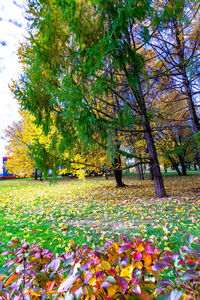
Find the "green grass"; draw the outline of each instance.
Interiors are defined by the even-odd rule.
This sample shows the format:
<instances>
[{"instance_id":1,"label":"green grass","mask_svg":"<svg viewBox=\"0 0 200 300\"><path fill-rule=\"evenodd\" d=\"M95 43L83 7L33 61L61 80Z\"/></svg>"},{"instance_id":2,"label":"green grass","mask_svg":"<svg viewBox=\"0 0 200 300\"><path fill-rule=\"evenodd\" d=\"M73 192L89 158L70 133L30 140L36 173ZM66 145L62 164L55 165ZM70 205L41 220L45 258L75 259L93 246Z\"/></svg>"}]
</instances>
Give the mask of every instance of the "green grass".
<instances>
[{"instance_id":1,"label":"green grass","mask_svg":"<svg viewBox=\"0 0 200 300\"><path fill-rule=\"evenodd\" d=\"M70 239L78 243L87 243L93 245L102 245L106 239L125 234L129 236L143 236L148 239L157 241L159 248L178 251L180 245L185 243L187 235L199 236L200 228L199 224L200 192L200 178L197 174L186 177L165 176L165 184L169 198L159 199L154 198L154 191L153 182L149 180L139 181L135 175L130 175L123 178L128 187L116 189L113 177L106 180L100 177L96 178L87 178L84 182L77 179L64 179L58 180L54 183L26 180L0 181L0 195L1 199L0 206L0 252L5 250L8 242L14 237L18 237L31 243L37 243L55 252L62 253ZM2 257L0 264L4 261Z\"/></svg>"}]
</instances>

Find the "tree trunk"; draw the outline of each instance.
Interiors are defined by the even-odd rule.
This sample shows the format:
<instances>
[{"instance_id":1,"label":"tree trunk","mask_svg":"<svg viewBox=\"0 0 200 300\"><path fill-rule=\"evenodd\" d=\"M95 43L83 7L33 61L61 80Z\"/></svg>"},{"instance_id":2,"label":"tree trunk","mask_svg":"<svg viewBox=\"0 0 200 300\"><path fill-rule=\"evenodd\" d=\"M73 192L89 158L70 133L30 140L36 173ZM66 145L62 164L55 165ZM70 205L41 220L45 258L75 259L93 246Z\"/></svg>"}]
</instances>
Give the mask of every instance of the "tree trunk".
<instances>
[{"instance_id":1,"label":"tree trunk","mask_svg":"<svg viewBox=\"0 0 200 300\"><path fill-rule=\"evenodd\" d=\"M136 166L136 170L138 177L138 179L141 180L142 178L141 179L141 174L139 165Z\"/></svg>"},{"instance_id":2,"label":"tree trunk","mask_svg":"<svg viewBox=\"0 0 200 300\"><path fill-rule=\"evenodd\" d=\"M115 169L114 172L115 179L117 184L117 187L125 187L125 185L122 181L122 171L118 169Z\"/></svg>"},{"instance_id":3,"label":"tree trunk","mask_svg":"<svg viewBox=\"0 0 200 300\"><path fill-rule=\"evenodd\" d=\"M197 167L195 163L194 164L194 170L197 171Z\"/></svg>"},{"instance_id":4,"label":"tree trunk","mask_svg":"<svg viewBox=\"0 0 200 300\"><path fill-rule=\"evenodd\" d=\"M151 131L150 125L146 123L144 126L145 132L145 134L144 134L147 145L148 153L149 153L152 170L152 173L154 181L155 192L155 196L160 198L165 197L167 197L167 195L165 191L163 180L159 164L157 156L157 154L153 138Z\"/></svg>"},{"instance_id":5,"label":"tree trunk","mask_svg":"<svg viewBox=\"0 0 200 300\"><path fill-rule=\"evenodd\" d=\"M105 174L105 179L108 180L108 175L106 171Z\"/></svg>"},{"instance_id":6,"label":"tree trunk","mask_svg":"<svg viewBox=\"0 0 200 300\"><path fill-rule=\"evenodd\" d=\"M145 99L140 78L140 72L138 71L139 72L134 74L136 75L134 82L137 77L137 83L134 84L132 88L138 107L141 116L142 122L143 120L144 137L147 145L147 149L150 159L150 163L152 167L152 174L154 179L155 195L155 196L160 198L165 197L167 197L165 190L162 176L159 164L156 150L153 137L148 114L147 112ZM124 70L125 70L125 74L127 74L127 70L125 65ZM131 68L135 69L134 62ZM129 76L127 76L128 83L130 81Z\"/></svg>"},{"instance_id":7,"label":"tree trunk","mask_svg":"<svg viewBox=\"0 0 200 300\"><path fill-rule=\"evenodd\" d=\"M177 172L179 176L182 176L182 174L180 170L179 169L178 165L173 157L174 156L167 155L167 157L170 161L171 162L173 167Z\"/></svg>"},{"instance_id":8,"label":"tree trunk","mask_svg":"<svg viewBox=\"0 0 200 300\"><path fill-rule=\"evenodd\" d=\"M182 168L182 172L183 176L186 176L187 174L187 172L185 164L184 164L180 167Z\"/></svg>"},{"instance_id":9,"label":"tree trunk","mask_svg":"<svg viewBox=\"0 0 200 300\"><path fill-rule=\"evenodd\" d=\"M118 137L118 132L116 128L114 132L115 133L114 140L114 161L113 159L114 174L117 186L118 187L125 187L125 185L122 181L122 177L121 162L121 158L119 152L120 147L120 143Z\"/></svg>"},{"instance_id":10,"label":"tree trunk","mask_svg":"<svg viewBox=\"0 0 200 300\"><path fill-rule=\"evenodd\" d=\"M186 66L183 66L182 71L183 83L186 91L187 101L191 117L194 131L196 133L200 131L200 124L195 108L191 91L190 82L189 82L185 67ZM200 169L200 149L198 149L197 156L197 162Z\"/></svg>"},{"instance_id":11,"label":"tree trunk","mask_svg":"<svg viewBox=\"0 0 200 300\"><path fill-rule=\"evenodd\" d=\"M187 175L187 172L185 163L185 159L180 155L179 156L179 160L181 165L182 171L182 175L185 176Z\"/></svg>"},{"instance_id":12,"label":"tree trunk","mask_svg":"<svg viewBox=\"0 0 200 300\"><path fill-rule=\"evenodd\" d=\"M138 89L135 93L135 97L137 101L138 105L140 109L140 113L143 121L144 136L147 146L147 150L150 158L150 162L152 169L152 174L154 182L155 192L155 196L160 198L167 197L160 168L160 166L158 160L157 153L154 141L150 124L148 114L146 108L145 99L143 93L140 79L138 73ZM135 90L135 88L132 89Z\"/></svg>"},{"instance_id":13,"label":"tree trunk","mask_svg":"<svg viewBox=\"0 0 200 300\"><path fill-rule=\"evenodd\" d=\"M114 168L114 174L117 186L118 187L125 187L125 185L122 181L122 174L121 165L121 161L120 157L117 158L116 159L115 157L113 166Z\"/></svg>"},{"instance_id":14,"label":"tree trunk","mask_svg":"<svg viewBox=\"0 0 200 300\"><path fill-rule=\"evenodd\" d=\"M36 181L38 177L38 172L37 171L39 170L35 169L35 177L34 177Z\"/></svg>"},{"instance_id":15,"label":"tree trunk","mask_svg":"<svg viewBox=\"0 0 200 300\"><path fill-rule=\"evenodd\" d=\"M187 97L187 101L190 112L191 117L193 126L195 133L197 133L200 129L200 125L198 117L196 112L195 107L192 96L191 89L187 74L184 66L183 65L182 72L183 82L185 89L186 92L185 93Z\"/></svg>"},{"instance_id":16,"label":"tree trunk","mask_svg":"<svg viewBox=\"0 0 200 300\"><path fill-rule=\"evenodd\" d=\"M182 176L183 175L180 170L177 163L173 163L173 166L174 168L177 172L179 176Z\"/></svg>"},{"instance_id":17,"label":"tree trunk","mask_svg":"<svg viewBox=\"0 0 200 300\"><path fill-rule=\"evenodd\" d=\"M193 126L195 133L199 131L200 129L200 123L196 112L194 103L191 90L190 81L189 81L186 69L185 62L185 45L184 40L180 39L180 33L181 35L180 29L177 23L178 22L174 20L173 25L174 23L175 32L177 47L177 52L179 60L179 67L181 75L182 75L183 85L185 89L185 91L184 93L187 99L188 106L190 111L191 118L192 120Z\"/></svg>"},{"instance_id":18,"label":"tree trunk","mask_svg":"<svg viewBox=\"0 0 200 300\"><path fill-rule=\"evenodd\" d=\"M139 165L141 172L141 179L144 180L144 173L142 163Z\"/></svg>"},{"instance_id":19,"label":"tree trunk","mask_svg":"<svg viewBox=\"0 0 200 300\"><path fill-rule=\"evenodd\" d=\"M40 181L43 181L42 176L42 171L40 174Z\"/></svg>"},{"instance_id":20,"label":"tree trunk","mask_svg":"<svg viewBox=\"0 0 200 300\"><path fill-rule=\"evenodd\" d=\"M150 176L150 180L154 180L153 176L152 167L150 163L149 168Z\"/></svg>"}]
</instances>

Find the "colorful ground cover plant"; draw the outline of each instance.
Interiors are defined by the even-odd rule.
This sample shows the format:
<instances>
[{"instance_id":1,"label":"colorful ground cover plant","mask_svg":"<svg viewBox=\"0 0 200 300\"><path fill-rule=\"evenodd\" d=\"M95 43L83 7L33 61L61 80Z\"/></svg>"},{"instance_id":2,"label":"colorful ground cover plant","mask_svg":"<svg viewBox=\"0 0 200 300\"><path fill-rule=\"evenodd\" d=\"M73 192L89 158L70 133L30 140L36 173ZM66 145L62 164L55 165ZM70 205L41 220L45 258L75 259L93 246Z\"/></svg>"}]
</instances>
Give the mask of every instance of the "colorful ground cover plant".
<instances>
[{"instance_id":1,"label":"colorful ground cover plant","mask_svg":"<svg viewBox=\"0 0 200 300\"><path fill-rule=\"evenodd\" d=\"M128 176L123 179L128 186L122 189L117 189L113 178L106 180L99 178L86 179L85 181L75 180L62 180L55 183L27 181L0 181L0 242L0 252L4 251L5 246L12 237L17 237L25 240L31 244L35 243L56 253L62 253L69 240L73 240L80 244L86 243L90 245L103 245L106 239L119 236L124 233L128 236L142 236L151 241L156 241L159 249L178 251L180 246L184 244L188 235L199 236L200 226L199 218L200 200L200 176L176 177L165 177L165 184L169 198L156 200L153 196L154 190L152 180L138 181L136 177ZM3 257L0 258L0 266L4 263Z\"/></svg>"},{"instance_id":2,"label":"colorful ground cover plant","mask_svg":"<svg viewBox=\"0 0 200 300\"><path fill-rule=\"evenodd\" d=\"M151 242L134 238L130 240L126 237L121 238L119 242L109 239L101 249L93 249L85 245L79 246L75 246L73 240L69 243L68 251L60 255L54 254L50 251L36 245L30 246L27 242L22 243L18 240L12 240L10 243L10 249L2 254L11 257L6 263L8 275L1 275L0 286L0 298L7 300L12 299L16 300L21 299L27 300L32 299L69 299L67 300L80 299L92 300L133 299L144 300L157 299L184 300L188 299L198 300L200 295L200 244L191 246L194 241L193 237L189 236L187 245L181 246L179 253L174 253L170 251L161 251Z\"/></svg>"}]
</instances>

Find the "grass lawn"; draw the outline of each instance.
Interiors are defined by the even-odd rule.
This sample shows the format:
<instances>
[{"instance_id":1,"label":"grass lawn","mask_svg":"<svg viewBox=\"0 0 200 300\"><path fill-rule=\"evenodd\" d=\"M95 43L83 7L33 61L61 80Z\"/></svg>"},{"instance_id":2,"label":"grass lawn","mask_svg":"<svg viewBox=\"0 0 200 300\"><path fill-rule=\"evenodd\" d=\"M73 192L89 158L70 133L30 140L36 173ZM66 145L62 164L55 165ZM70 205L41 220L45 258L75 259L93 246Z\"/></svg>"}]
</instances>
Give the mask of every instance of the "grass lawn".
<instances>
[{"instance_id":1,"label":"grass lawn","mask_svg":"<svg viewBox=\"0 0 200 300\"><path fill-rule=\"evenodd\" d=\"M37 243L57 253L63 252L69 240L73 240L77 243L86 243L92 245L102 245L106 239L124 234L131 236L143 236L150 240L156 240L160 249L164 248L179 251L179 245L185 243L186 238L189 234L200 237L200 175L190 175L186 177L164 176L165 185L169 198L160 199L154 198L154 189L153 182L149 180L139 181L135 175L124 176L124 181L128 186L124 188L116 188L114 178L110 177L108 181L100 177L96 178L89 178L84 181L76 179L61 179L53 183L30 180L20 180L0 181L0 252L4 251L11 238L18 237L31 243ZM0 263L1 265L4 259L2 256Z\"/></svg>"}]
</instances>

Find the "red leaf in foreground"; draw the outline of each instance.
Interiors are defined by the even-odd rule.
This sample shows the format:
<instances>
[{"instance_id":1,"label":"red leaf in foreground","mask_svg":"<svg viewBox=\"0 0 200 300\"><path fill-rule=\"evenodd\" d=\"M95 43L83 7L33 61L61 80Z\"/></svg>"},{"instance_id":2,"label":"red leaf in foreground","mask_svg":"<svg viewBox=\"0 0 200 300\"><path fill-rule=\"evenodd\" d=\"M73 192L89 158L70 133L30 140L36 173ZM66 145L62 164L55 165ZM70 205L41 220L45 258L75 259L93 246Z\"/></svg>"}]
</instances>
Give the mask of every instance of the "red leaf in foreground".
<instances>
[{"instance_id":1,"label":"red leaf in foreground","mask_svg":"<svg viewBox=\"0 0 200 300\"><path fill-rule=\"evenodd\" d=\"M142 253L140 252L138 253L134 253L134 260L139 261L141 261L142 257Z\"/></svg>"}]
</instances>

